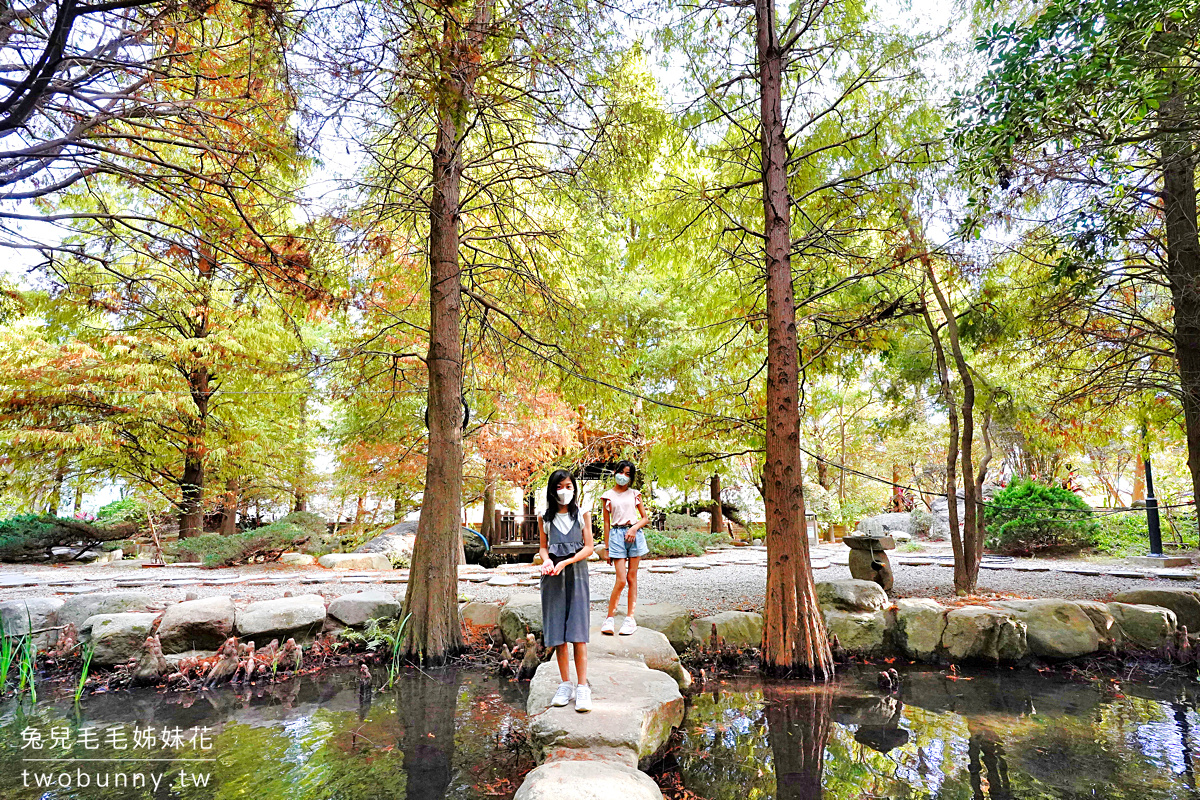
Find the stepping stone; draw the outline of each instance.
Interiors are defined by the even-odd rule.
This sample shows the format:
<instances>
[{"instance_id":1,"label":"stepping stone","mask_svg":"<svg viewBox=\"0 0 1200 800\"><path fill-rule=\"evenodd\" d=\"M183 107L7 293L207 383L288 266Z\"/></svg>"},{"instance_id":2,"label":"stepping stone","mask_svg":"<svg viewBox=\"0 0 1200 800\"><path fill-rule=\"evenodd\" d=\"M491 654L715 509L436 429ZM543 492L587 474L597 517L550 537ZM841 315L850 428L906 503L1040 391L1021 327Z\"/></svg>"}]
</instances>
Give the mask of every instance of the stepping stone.
<instances>
[{"instance_id":1,"label":"stepping stone","mask_svg":"<svg viewBox=\"0 0 1200 800\"><path fill-rule=\"evenodd\" d=\"M648 571L652 573L663 574L673 574L679 571L680 567L651 567Z\"/></svg>"},{"instance_id":2,"label":"stepping stone","mask_svg":"<svg viewBox=\"0 0 1200 800\"><path fill-rule=\"evenodd\" d=\"M524 579L519 582L521 586L540 586L541 580L540 578L527 578L529 579Z\"/></svg>"},{"instance_id":3,"label":"stepping stone","mask_svg":"<svg viewBox=\"0 0 1200 800\"><path fill-rule=\"evenodd\" d=\"M704 570L709 569L711 565L703 563L696 563L692 564L688 564L683 566L688 569L699 570Z\"/></svg>"},{"instance_id":4,"label":"stepping stone","mask_svg":"<svg viewBox=\"0 0 1200 800\"><path fill-rule=\"evenodd\" d=\"M405 584L409 581L407 576L393 576L389 575L382 578L380 582L385 583Z\"/></svg>"},{"instance_id":5,"label":"stepping stone","mask_svg":"<svg viewBox=\"0 0 1200 800\"><path fill-rule=\"evenodd\" d=\"M90 593L94 591L94 587L90 586L60 586L54 591L58 594L79 594Z\"/></svg>"},{"instance_id":6,"label":"stepping stone","mask_svg":"<svg viewBox=\"0 0 1200 800\"><path fill-rule=\"evenodd\" d=\"M476 583L487 582L491 580L493 576L483 573L478 574L459 575L459 581L475 582ZM494 576L498 578L502 576Z\"/></svg>"},{"instance_id":7,"label":"stepping stone","mask_svg":"<svg viewBox=\"0 0 1200 800\"><path fill-rule=\"evenodd\" d=\"M1174 580L1193 580L1197 577L1193 571L1171 570L1152 570L1151 573L1156 577Z\"/></svg>"},{"instance_id":8,"label":"stepping stone","mask_svg":"<svg viewBox=\"0 0 1200 800\"><path fill-rule=\"evenodd\" d=\"M1145 573L1140 571L1126 570L1111 570L1105 573L1109 576L1117 578L1138 579L1142 579L1146 577Z\"/></svg>"},{"instance_id":9,"label":"stepping stone","mask_svg":"<svg viewBox=\"0 0 1200 800\"><path fill-rule=\"evenodd\" d=\"M487 582L488 585L495 586L514 586L519 584L520 580L514 576L496 575L490 578Z\"/></svg>"},{"instance_id":10,"label":"stepping stone","mask_svg":"<svg viewBox=\"0 0 1200 800\"><path fill-rule=\"evenodd\" d=\"M606 574L615 575L616 571L615 567L606 564L599 567L595 571L601 574Z\"/></svg>"},{"instance_id":11,"label":"stepping stone","mask_svg":"<svg viewBox=\"0 0 1200 800\"><path fill-rule=\"evenodd\" d=\"M1104 574L1103 570L1097 567L1075 566L1070 567L1059 567L1056 571L1068 574L1078 574L1088 576L1098 576Z\"/></svg>"},{"instance_id":12,"label":"stepping stone","mask_svg":"<svg viewBox=\"0 0 1200 800\"><path fill-rule=\"evenodd\" d=\"M820 569L826 569L831 567L831 564L827 561L816 561L811 563L811 568L815 570Z\"/></svg>"},{"instance_id":13,"label":"stepping stone","mask_svg":"<svg viewBox=\"0 0 1200 800\"><path fill-rule=\"evenodd\" d=\"M342 579L342 582L347 583L375 583L378 581L374 578L366 577L352 577Z\"/></svg>"},{"instance_id":14,"label":"stepping stone","mask_svg":"<svg viewBox=\"0 0 1200 800\"><path fill-rule=\"evenodd\" d=\"M935 559L916 557L910 557L906 558L896 558L895 561L897 565L912 566L925 566L934 565L939 562Z\"/></svg>"}]
</instances>

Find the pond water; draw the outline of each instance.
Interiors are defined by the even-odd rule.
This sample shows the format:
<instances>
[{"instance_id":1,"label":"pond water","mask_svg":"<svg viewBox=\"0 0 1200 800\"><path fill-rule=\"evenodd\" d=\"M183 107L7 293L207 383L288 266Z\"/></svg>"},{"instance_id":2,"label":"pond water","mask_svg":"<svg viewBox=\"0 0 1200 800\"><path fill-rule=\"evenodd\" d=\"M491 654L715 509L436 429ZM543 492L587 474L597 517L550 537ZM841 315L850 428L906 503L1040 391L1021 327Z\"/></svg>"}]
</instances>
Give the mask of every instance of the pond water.
<instances>
[{"instance_id":1,"label":"pond water","mask_svg":"<svg viewBox=\"0 0 1200 800\"><path fill-rule=\"evenodd\" d=\"M486 675L467 671L409 672L390 689L362 690L355 672L339 671L240 690L230 686L203 693L164 693L140 689L85 697L77 710L69 698L58 702L39 696L38 703L6 701L0 707L0 798L73 798L125 800L135 798L243 798L281 800L363 800L375 798L490 800L510 798L533 762L524 742L524 688ZM386 682L386 676L374 675L376 688Z\"/></svg>"},{"instance_id":2,"label":"pond water","mask_svg":"<svg viewBox=\"0 0 1200 800\"><path fill-rule=\"evenodd\" d=\"M1196 753L1200 683L1177 677L1155 684L1071 680L1030 670L962 673L955 679L938 670L911 669L902 674L900 691L890 695L877 688L878 669L843 668L833 686L737 679L715 684L689 700L688 716L670 748L647 766L672 797L712 800L898 798L953 800L1026 800L1092 798L1128 800L1200 799L1193 766ZM525 687L472 671L409 672L391 689L362 690L355 672L336 672L270 685L196 693L120 692L90 696L79 705L42 696L36 704L0 703L0 798L110 799L145 798L296 798L300 800L509 800L533 762L525 742Z\"/></svg>"},{"instance_id":3,"label":"pond water","mask_svg":"<svg viewBox=\"0 0 1200 800\"><path fill-rule=\"evenodd\" d=\"M1146 800L1196 797L1197 700L1200 688L1195 680L1172 679L1156 686L1103 680L1073 681L1028 670L962 674L957 680L933 669L903 672L900 692L887 696L877 688L878 670L843 669L833 689L801 684L735 680L693 698L677 745L651 770L707 800L898 798L1020 800L1099 798Z\"/></svg>"}]
</instances>

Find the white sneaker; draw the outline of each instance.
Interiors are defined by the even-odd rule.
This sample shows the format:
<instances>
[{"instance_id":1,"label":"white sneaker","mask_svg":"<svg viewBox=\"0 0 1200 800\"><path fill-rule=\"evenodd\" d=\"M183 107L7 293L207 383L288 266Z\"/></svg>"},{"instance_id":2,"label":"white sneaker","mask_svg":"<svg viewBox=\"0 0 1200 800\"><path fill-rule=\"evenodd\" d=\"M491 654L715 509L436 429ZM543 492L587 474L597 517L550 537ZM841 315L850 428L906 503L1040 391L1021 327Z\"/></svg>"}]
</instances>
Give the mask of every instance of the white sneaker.
<instances>
[{"instance_id":1,"label":"white sneaker","mask_svg":"<svg viewBox=\"0 0 1200 800\"><path fill-rule=\"evenodd\" d=\"M614 618L610 616L605 619L600 631L602 634L613 635L614 631Z\"/></svg>"},{"instance_id":2,"label":"white sneaker","mask_svg":"<svg viewBox=\"0 0 1200 800\"><path fill-rule=\"evenodd\" d=\"M626 616L618 634L620 635L629 635L634 633L637 629L637 624L632 616Z\"/></svg>"},{"instance_id":3,"label":"white sneaker","mask_svg":"<svg viewBox=\"0 0 1200 800\"><path fill-rule=\"evenodd\" d=\"M575 688L573 684L568 681L561 682L551 702L551 705L560 707L565 706L572 700L575 695Z\"/></svg>"},{"instance_id":4,"label":"white sneaker","mask_svg":"<svg viewBox=\"0 0 1200 800\"><path fill-rule=\"evenodd\" d=\"M578 712L585 712L590 711L592 707L591 702L591 693L590 686L584 684L578 686L575 695L575 710Z\"/></svg>"}]
</instances>

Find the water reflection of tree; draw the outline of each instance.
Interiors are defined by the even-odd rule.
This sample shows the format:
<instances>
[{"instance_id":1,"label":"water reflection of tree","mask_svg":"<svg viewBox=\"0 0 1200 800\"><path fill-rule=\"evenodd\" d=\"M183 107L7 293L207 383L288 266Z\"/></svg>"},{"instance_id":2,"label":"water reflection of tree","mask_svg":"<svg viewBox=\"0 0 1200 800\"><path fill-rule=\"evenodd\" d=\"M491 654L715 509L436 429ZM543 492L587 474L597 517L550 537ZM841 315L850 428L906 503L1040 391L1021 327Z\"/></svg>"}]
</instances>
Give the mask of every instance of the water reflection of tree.
<instances>
[{"instance_id":1,"label":"water reflection of tree","mask_svg":"<svg viewBox=\"0 0 1200 800\"><path fill-rule=\"evenodd\" d=\"M825 751L833 720L834 691L827 687L788 687L768 686L764 692L766 706L765 710L776 778L776 800L816 800L822 797L822 775Z\"/></svg>"},{"instance_id":2,"label":"water reflection of tree","mask_svg":"<svg viewBox=\"0 0 1200 800\"><path fill-rule=\"evenodd\" d=\"M397 712L403 721L404 729L402 749L404 753L403 765L408 777L406 800L443 800L452 779L455 741L455 716L459 681L456 671L445 671L435 676L403 681L401 687Z\"/></svg>"},{"instance_id":3,"label":"water reflection of tree","mask_svg":"<svg viewBox=\"0 0 1200 800\"><path fill-rule=\"evenodd\" d=\"M968 764L974 800L985 800L983 783L986 776L989 791L987 797L991 800L1012 800L1013 796L1009 779L1007 762L1004 747L998 735L988 728L979 726L968 718Z\"/></svg>"}]
</instances>

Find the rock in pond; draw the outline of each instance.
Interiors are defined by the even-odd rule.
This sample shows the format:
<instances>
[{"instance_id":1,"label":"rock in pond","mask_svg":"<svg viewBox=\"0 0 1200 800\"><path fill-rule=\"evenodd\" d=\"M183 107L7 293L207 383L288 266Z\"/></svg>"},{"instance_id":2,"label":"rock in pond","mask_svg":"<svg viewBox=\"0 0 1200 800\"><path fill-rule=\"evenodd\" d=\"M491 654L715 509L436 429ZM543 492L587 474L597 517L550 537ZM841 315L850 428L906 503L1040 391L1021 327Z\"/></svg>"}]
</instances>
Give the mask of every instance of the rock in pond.
<instances>
[{"instance_id":1,"label":"rock in pond","mask_svg":"<svg viewBox=\"0 0 1200 800\"><path fill-rule=\"evenodd\" d=\"M593 616L588 650L589 657L600 656L640 659L651 669L665 673L674 679L681 691L692 684L691 674L682 666L678 655L665 635L642 625L639 617L639 628L631 635L605 635L600 632L603 612Z\"/></svg>"},{"instance_id":2,"label":"rock in pond","mask_svg":"<svg viewBox=\"0 0 1200 800\"><path fill-rule=\"evenodd\" d=\"M1115 618L1103 602L1091 600L1076 600L1075 602L1086 615L1090 618L1099 638L1100 643L1103 648L1114 644L1119 633L1115 627Z\"/></svg>"},{"instance_id":3,"label":"rock in pond","mask_svg":"<svg viewBox=\"0 0 1200 800\"><path fill-rule=\"evenodd\" d=\"M0 623L5 634L22 636L33 631L60 625L59 616L65 600L52 597L34 597L0 602ZM42 648L49 647L57 641L58 631L45 631L33 637L35 644Z\"/></svg>"},{"instance_id":4,"label":"rock in pond","mask_svg":"<svg viewBox=\"0 0 1200 800\"><path fill-rule=\"evenodd\" d=\"M460 610L460 615L463 623L478 627L486 627L490 628L499 625L500 614L502 606L496 603L476 602L471 602L464 605Z\"/></svg>"},{"instance_id":5,"label":"rock in pond","mask_svg":"<svg viewBox=\"0 0 1200 800\"><path fill-rule=\"evenodd\" d=\"M938 654L946 627L946 614L948 609L932 599L920 598L916 599L904 598L896 602L893 636L894 643L905 655L916 660L927 661L933 660Z\"/></svg>"},{"instance_id":6,"label":"rock in pond","mask_svg":"<svg viewBox=\"0 0 1200 800\"><path fill-rule=\"evenodd\" d=\"M511 595L499 613L499 623L504 639L510 646L519 641L523 641L528 631L540 636L542 629L541 603L540 594L523 593Z\"/></svg>"},{"instance_id":7,"label":"rock in pond","mask_svg":"<svg viewBox=\"0 0 1200 800\"><path fill-rule=\"evenodd\" d=\"M728 611L707 617L698 618L691 623L692 637L703 645L707 645L711 638L712 628L716 626L717 634L724 640L725 644L735 647L758 647L762 644L763 616L755 612Z\"/></svg>"},{"instance_id":8,"label":"rock in pond","mask_svg":"<svg viewBox=\"0 0 1200 800\"><path fill-rule=\"evenodd\" d=\"M367 590L360 592L342 595L332 600L328 607L328 614L348 626L361 628L369 619L386 619L399 615L401 605L393 594L377 590Z\"/></svg>"},{"instance_id":9,"label":"rock in pond","mask_svg":"<svg viewBox=\"0 0 1200 800\"><path fill-rule=\"evenodd\" d=\"M1013 618L1012 613L1005 610L984 606L966 606L952 609L946 614L946 626L942 640L942 646L953 661L980 660L994 663L1018 661L1029 654L1025 624Z\"/></svg>"},{"instance_id":10,"label":"rock in pond","mask_svg":"<svg viewBox=\"0 0 1200 800\"><path fill-rule=\"evenodd\" d=\"M143 612L150 608L154 601L148 593L134 591L80 594L67 598L59 610L57 625L74 624L79 631L87 618L99 614L113 614L131 612Z\"/></svg>"},{"instance_id":11,"label":"rock in pond","mask_svg":"<svg viewBox=\"0 0 1200 800\"><path fill-rule=\"evenodd\" d=\"M602 656L589 659L588 670L593 702L593 709L585 715L575 711L573 702L563 707L550 707L549 703L560 682L557 664L552 661L539 666L530 684L527 706L530 736L542 760L571 759L604 759L636 768L639 759L652 755L666 742L672 731L683 719L684 702L675 680L664 673L649 668L640 660Z\"/></svg>"},{"instance_id":12,"label":"rock in pond","mask_svg":"<svg viewBox=\"0 0 1200 800\"><path fill-rule=\"evenodd\" d=\"M829 635L837 637L838 643L843 650L860 656L872 656L882 654L887 648L888 623L884 611L864 612L843 611L831 608L822 612Z\"/></svg>"},{"instance_id":13,"label":"rock in pond","mask_svg":"<svg viewBox=\"0 0 1200 800\"><path fill-rule=\"evenodd\" d=\"M852 579L838 581L818 582L816 586L817 598L823 608L854 612L865 612L882 611L889 603L887 595L880 586L872 581Z\"/></svg>"},{"instance_id":14,"label":"rock in pond","mask_svg":"<svg viewBox=\"0 0 1200 800\"><path fill-rule=\"evenodd\" d=\"M323 567L339 570L392 570L392 564L387 555L382 553L330 553L320 557L316 562Z\"/></svg>"},{"instance_id":15,"label":"rock in pond","mask_svg":"<svg viewBox=\"0 0 1200 800\"><path fill-rule=\"evenodd\" d=\"M1188 628L1189 633L1200 633L1200 590L1180 588L1143 588L1120 592L1113 597L1114 602L1135 605L1151 605L1170 609L1175 615L1177 624Z\"/></svg>"},{"instance_id":16,"label":"rock in pond","mask_svg":"<svg viewBox=\"0 0 1200 800\"><path fill-rule=\"evenodd\" d=\"M102 666L117 666L142 655L144 643L158 614L151 612L128 612L112 614L99 614L88 618L80 628L81 639L86 636L93 646L93 663Z\"/></svg>"},{"instance_id":17,"label":"rock in pond","mask_svg":"<svg viewBox=\"0 0 1200 800\"><path fill-rule=\"evenodd\" d=\"M591 760L557 760L542 765L530 772L514 796L514 800L663 800L661 790L649 776L637 769L623 764Z\"/></svg>"},{"instance_id":18,"label":"rock in pond","mask_svg":"<svg viewBox=\"0 0 1200 800\"><path fill-rule=\"evenodd\" d=\"M233 632L236 614L236 609L230 596L214 596L169 605L164 612L158 633L164 653L178 653L190 650L217 650Z\"/></svg>"},{"instance_id":19,"label":"rock in pond","mask_svg":"<svg viewBox=\"0 0 1200 800\"><path fill-rule=\"evenodd\" d=\"M283 641L290 637L301 639L308 638L320 630L326 618L326 609L323 596L308 594L253 602L236 612L236 632L243 640L254 640L260 647L275 637Z\"/></svg>"},{"instance_id":20,"label":"rock in pond","mask_svg":"<svg viewBox=\"0 0 1200 800\"><path fill-rule=\"evenodd\" d=\"M1115 620L1115 629L1118 633L1117 640L1119 646L1130 644L1141 648L1156 649L1174 641L1177 627L1177 618L1172 610L1156 605L1148 605L1112 602L1106 605Z\"/></svg>"},{"instance_id":21,"label":"rock in pond","mask_svg":"<svg viewBox=\"0 0 1200 800\"><path fill-rule=\"evenodd\" d=\"M693 642L691 624L692 617L689 610L679 605L668 603L648 603L637 605L635 616L639 628L647 628L664 634L674 649L679 652L685 649Z\"/></svg>"},{"instance_id":22,"label":"rock in pond","mask_svg":"<svg viewBox=\"0 0 1200 800\"><path fill-rule=\"evenodd\" d=\"M1096 652L1099 645L1099 636L1091 619L1076 603L1067 600L1048 598L1049 599L1016 600L997 602L995 606L1012 612L1014 618L1025 623L1027 641L1030 651L1036 656L1053 659L1069 659Z\"/></svg>"}]
</instances>

